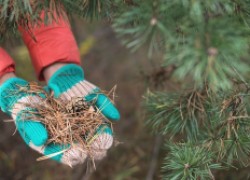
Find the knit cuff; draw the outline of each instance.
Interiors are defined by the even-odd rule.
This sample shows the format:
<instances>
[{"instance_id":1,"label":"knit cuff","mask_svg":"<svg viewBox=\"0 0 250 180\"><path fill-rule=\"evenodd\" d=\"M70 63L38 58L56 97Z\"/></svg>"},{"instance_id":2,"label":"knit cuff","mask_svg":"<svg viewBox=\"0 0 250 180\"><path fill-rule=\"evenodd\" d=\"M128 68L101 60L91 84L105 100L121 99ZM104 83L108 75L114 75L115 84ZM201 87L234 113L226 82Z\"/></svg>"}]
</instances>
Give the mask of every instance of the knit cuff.
<instances>
[{"instance_id":1,"label":"knit cuff","mask_svg":"<svg viewBox=\"0 0 250 180\"><path fill-rule=\"evenodd\" d=\"M14 72L15 70L15 64L13 60L10 56L4 49L0 47L0 76L4 75L6 73L10 72Z\"/></svg>"},{"instance_id":2,"label":"knit cuff","mask_svg":"<svg viewBox=\"0 0 250 180\"><path fill-rule=\"evenodd\" d=\"M84 73L81 67L77 65L73 64L69 64L64 66L55 72L48 82L48 86L54 93L55 97L59 97L62 93L67 91L67 90L71 88L76 84L81 81L84 80Z\"/></svg>"}]
</instances>

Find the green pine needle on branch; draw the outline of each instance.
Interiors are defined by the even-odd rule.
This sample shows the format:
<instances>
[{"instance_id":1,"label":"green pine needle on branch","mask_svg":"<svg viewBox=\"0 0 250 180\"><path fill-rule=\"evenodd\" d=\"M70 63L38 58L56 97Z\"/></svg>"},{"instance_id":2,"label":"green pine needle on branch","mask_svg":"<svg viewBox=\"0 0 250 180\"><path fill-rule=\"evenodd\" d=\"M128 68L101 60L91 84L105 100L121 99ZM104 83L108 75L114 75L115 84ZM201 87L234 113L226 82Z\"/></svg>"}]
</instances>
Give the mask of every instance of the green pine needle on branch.
<instances>
[{"instance_id":1,"label":"green pine needle on branch","mask_svg":"<svg viewBox=\"0 0 250 180\"><path fill-rule=\"evenodd\" d=\"M165 28L158 17L159 11L158 6L161 4L157 1L153 1L147 0L143 3L139 0L134 0L132 5L130 4L125 7L120 13L116 13L113 24L113 27L119 38L121 38L123 43L124 44L134 52L144 45L148 43L149 51L148 55L151 56L155 50L164 49L163 43L164 45Z\"/></svg>"},{"instance_id":2,"label":"green pine needle on branch","mask_svg":"<svg viewBox=\"0 0 250 180\"><path fill-rule=\"evenodd\" d=\"M144 102L148 117L147 124L155 133L163 135L171 142L187 142L191 143L190 147L193 146L200 148L204 148L213 154L211 158L213 162L220 163L227 167L242 166L244 167L249 166L250 142L250 135L249 96L250 94L246 94L246 87L240 85L237 91L229 91L226 93L215 93L211 90L207 89L202 91L194 91L186 92L182 95L178 94L158 92L154 93L149 91L145 96ZM199 175L194 174L196 178ZM184 144L182 148L186 148ZM168 161L172 158L168 157Z\"/></svg>"},{"instance_id":3,"label":"green pine needle on branch","mask_svg":"<svg viewBox=\"0 0 250 180\"><path fill-rule=\"evenodd\" d=\"M167 144L167 148L169 149L169 153L167 157L164 159L164 163L162 168L163 174L165 174L162 179L181 180L194 180L201 179L199 180L215 179L212 173L212 170L218 170L222 169L222 167L219 163L215 163L214 160L215 154L207 149L203 147L195 146L194 144L184 143L180 143L178 144Z\"/></svg>"},{"instance_id":4,"label":"green pine needle on branch","mask_svg":"<svg viewBox=\"0 0 250 180\"><path fill-rule=\"evenodd\" d=\"M130 48L137 49L147 43L155 42L158 44L150 47L160 47L164 58L163 66L176 66L172 78L179 80L183 85L179 92L172 93L168 92L148 92L145 96L144 104L147 114L147 119L146 123L155 133L163 135L169 143L170 152L166 159L163 175L166 179L202 179L213 178L209 167L204 167L203 161L209 164L218 163L228 167L249 167L250 143L249 89L250 65L249 56L250 38L250 0L232 1L225 0L199 1L184 0L168 1L158 0L139 4L123 14L128 16L127 20L121 21L117 18L115 24L119 37L124 38L124 43ZM191 154L197 151L203 156L197 156L201 162L195 164L193 169L185 168L185 162L189 162ZM156 34L154 42L151 36L147 36L147 29ZM144 15L140 13L143 6L149 6ZM138 14L135 19L128 13ZM183 142L180 146L174 145L175 142ZM153 26L149 23L151 19L155 19ZM201 158L206 155L208 160ZM193 90L186 90L187 86ZM130 30L125 32L125 27ZM186 163L187 167L191 164Z\"/></svg>"},{"instance_id":5,"label":"green pine needle on branch","mask_svg":"<svg viewBox=\"0 0 250 180\"><path fill-rule=\"evenodd\" d=\"M111 0L77 0L73 1L69 0L21 0L23 1L15 0L0 0L0 39L2 39L8 35L14 34L19 24L24 27L28 27L29 24L38 24L41 20L40 16L42 11L44 12L45 16L44 20L46 24L48 24L55 20L60 16L66 18L66 14L69 15L73 15L75 14L88 20L98 19L102 17L110 17L112 13L111 12Z\"/></svg>"},{"instance_id":6,"label":"green pine needle on branch","mask_svg":"<svg viewBox=\"0 0 250 180\"><path fill-rule=\"evenodd\" d=\"M166 1L162 0L144 1L135 0L133 5L128 6L119 14L114 19L113 28L126 46L134 51L144 45L148 45L149 49L148 51L151 58L155 49L163 51L165 61L163 66L175 65L177 68L173 76L183 81L187 76L193 79L196 89L203 88L205 81L212 88L216 90L222 89L227 90L233 87L232 79L236 78L236 71L243 75L249 74L249 51L250 29L249 27L250 1L234 1L222 0L218 1L214 0L210 1L196 1L186 0Z\"/></svg>"},{"instance_id":7,"label":"green pine needle on branch","mask_svg":"<svg viewBox=\"0 0 250 180\"><path fill-rule=\"evenodd\" d=\"M148 125L158 132L160 132L164 135L167 134L173 137L179 133L187 135L187 139L195 141L199 133L199 124L204 124L203 122L205 114L205 110L204 103L206 103L204 98L201 93L196 91L191 92L179 97L179 94L167 93L160 93L162 92L156 93L148 92L145 99L145 107L149 115L148 122L147 120Z\"/></svg>"}]
</instances>

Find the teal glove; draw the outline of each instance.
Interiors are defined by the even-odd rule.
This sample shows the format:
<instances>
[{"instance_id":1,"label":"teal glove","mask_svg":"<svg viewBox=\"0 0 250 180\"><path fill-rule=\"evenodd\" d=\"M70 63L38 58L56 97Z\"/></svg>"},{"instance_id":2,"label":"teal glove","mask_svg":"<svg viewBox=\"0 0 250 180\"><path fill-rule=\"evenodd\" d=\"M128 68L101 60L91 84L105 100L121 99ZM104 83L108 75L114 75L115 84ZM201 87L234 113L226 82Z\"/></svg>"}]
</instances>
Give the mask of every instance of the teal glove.
<instances>
[{"instance_id":1,"label":"teal glove","mask_svg":"<svg viewBox=\"0 0 250 180\"><path fill-rule=\"evenodd\" d=\"M27 111L28 109L29 108L25 106L26 103L31 102L38 103L41 98L41 97L38 96L34 94L25 92L20 89L24 88L28 88L28 82L19 78L10 78L4 83L0 86L0 106L3 112L7 113L7 114L12 116L15 122L18 131L24 140L27 144L31 143L35 146L40 146L44 145L48 138L48 134L43 124L36 122L28 120L24 120L26 117L26 119L30 118L31 115L27 114L23 115L24 114L23 112ZM30 111L35 111L34 108L33 110L29 110Z\"/></svg>"},{"instance_id":2,"label":"teal glove","mask_svg":"<svg viewBox=\"0 0 250 180\"><path fill-rule=\"evenodd\" d=\"M94 103L96 107L100 110L101 113L109 119L115 121L119 120L120 116L119 112L107 96L101 93L99 88L84 79L84 73L81 67L77 65L73 64L69 64L64 66L55 72L48 82L48 88L54 92L55 97L65 101L69 101L75 97L83 97L86 101ZM97 138L93 141L91 145L92 151L94 159L101 159L105 156L107 151L111 146L113 142L112 131L106 124L104 127L98 128L103 130L97 130Z\"/></svg>"},{"instance_id":3,"label":"teal glove","mask_svg":"<svg viewBox=\"0 0 250 180\"><path fill-rule=\"evenodd\" d=\"M85 161L87 154L80 149L75 148L63 147L57 144L51 144L44 146L48 139L48 135L47 131L45 127L42 123L38 122L34 119L34 115L29 114L28 112L36 112L36 110L29 107L27 107L27 103L37 104L42 102L44 96L41 92L38 96L38 93L28 93L27 90L29 87L29 83L23 79L17 78L9 78L5 83L0 86L0 106L2 111L12 116L16 125L18 131L25 142L28 146L46 156L56 153L62 150L65 150L65 152L58 155L51 158L57 161L71 166L82 163Z\"/></svg>"},{"instance_id":4,"label":"teal glove","mask_svg":"<svg viewBox=\"0 0 250 180\"><path fill-rule=\"evenodd\" d=\"M109 119L116 121L120 119L120 115L119 112L107 96L101 93L99 88L91 83L84 79L84 73L81 67L77 65L73 64L69 64L64 66L55 72L48 82L48 88L53 91L56 98L60 98L64 100L70 100L74 97L81 97L85 98L86 101L91 102L91 101L95 102L96 107L101 111L103 115L107 117Z\"/></svg>"}]
</instances>

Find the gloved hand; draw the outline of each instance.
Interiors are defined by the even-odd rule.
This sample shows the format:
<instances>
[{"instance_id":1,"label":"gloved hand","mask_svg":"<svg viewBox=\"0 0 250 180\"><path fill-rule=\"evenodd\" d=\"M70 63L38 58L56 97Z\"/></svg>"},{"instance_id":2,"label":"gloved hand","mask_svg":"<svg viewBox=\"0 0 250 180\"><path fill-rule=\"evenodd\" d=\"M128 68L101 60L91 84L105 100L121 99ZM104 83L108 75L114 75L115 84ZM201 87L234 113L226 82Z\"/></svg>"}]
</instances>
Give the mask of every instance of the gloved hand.
<instances>
[{"instance_id":1,"label":"gloved hand","mask_svg":"<svg viewBox=\"0 0 250 180\"><path fill-rule=\"evenodd\" d=\"M120 116L119 112L107 96L101 93L99 88L87 81L84 77L84 73L81 67L77 65L73 64L69 64L62 67L54 73L51 77L48 82L48 88L54 92L55 98L59 98L67 102L68 101L75 97L82 97L88 102L93 102L98 109L99 109L101 113L109 119L115 121L119 120ZM108 125L103 125L102 129L103 130L97 130L97 136L90 146L92 150L92 156L95 160L99 160L103 158L106 154L108 149L112 146L113 140L112 131Z\"/></svg>"},{"instance_id":2,"label":"gloved hand","mask_svg":"<svg viewBox=\"0 0 250 180\"><path fill-rule=\"evenodd\" d=\"M17 78L10 78L0 86L0 106L2 111L12 116L16 125L18 131L25 142L28 146L44 155L50 155L59 152L64 148L65 152L51 158L57 161L69 165L74 165L85 162L86 157L86 153L83 152L75 148L75 149L64 147L58 144L50 144L45 146L45 144L48 139L48 133L45 127L42 123L38 122L34 118L33 120L34 116L28 112L37 112L37 110L31 107L27 107L27 103L31 103L35 104L41 102L44 95L41 93L28 93L27 91L29 88L29 83L23 79Z\"/></svg>"}]
</instances>

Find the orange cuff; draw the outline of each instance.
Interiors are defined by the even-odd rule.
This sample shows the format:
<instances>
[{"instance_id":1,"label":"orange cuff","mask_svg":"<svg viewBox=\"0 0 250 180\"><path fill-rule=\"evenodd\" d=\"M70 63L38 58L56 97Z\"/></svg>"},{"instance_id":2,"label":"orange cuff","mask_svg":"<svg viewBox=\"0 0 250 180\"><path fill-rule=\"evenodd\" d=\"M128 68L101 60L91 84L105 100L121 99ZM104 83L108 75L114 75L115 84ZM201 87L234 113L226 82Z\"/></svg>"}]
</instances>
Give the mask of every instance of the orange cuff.
<instances>
[{"instance_id":1,"label":"orange cuff","mask_svg":"<svg viewBox=\"0 0 250 180\"><path fill-rule=\"evenodd\" d=\"M14 62L10 56L8 54L3 48L0 48L0 76L4 75L6 73L10 72L14 72L15 70L15 66Z\"/></svg>"}]
</instances>

